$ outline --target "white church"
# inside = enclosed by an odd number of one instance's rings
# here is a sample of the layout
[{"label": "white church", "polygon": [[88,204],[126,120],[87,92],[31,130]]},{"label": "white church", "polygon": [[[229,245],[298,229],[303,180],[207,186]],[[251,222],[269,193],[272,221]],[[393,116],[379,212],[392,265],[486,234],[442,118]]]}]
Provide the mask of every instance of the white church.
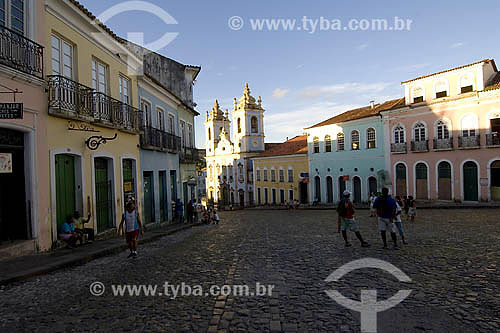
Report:
[{"label": "white church", "polygon": [[[234,98],[234,107],[231,113],[232,122],[229,118],[229,113],[227,109],[224,114],[216,99],[211,112],[207,112],[206,119],[204,123],[206,132],[206,149],[207,175],[206,187],[207,191],[207,198],[223,205],[230,204],[244,206],[253,204],[253,198],[254,184],[252,158],[265,150],[263,118],[264,110],[261,105],[261,96],[257,101],[251,96],[249,86],[245,84],[243,96],[238,99]],[[231,121],[233,124],[231,136]]]}]

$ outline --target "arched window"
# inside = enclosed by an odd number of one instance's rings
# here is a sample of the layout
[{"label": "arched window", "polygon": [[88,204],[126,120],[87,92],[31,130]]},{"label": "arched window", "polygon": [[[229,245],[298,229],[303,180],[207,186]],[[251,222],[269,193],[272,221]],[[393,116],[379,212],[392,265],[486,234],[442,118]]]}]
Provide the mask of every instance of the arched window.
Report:
[{"label": "arched window", "polygon": [[368,128],[366,132],[367,142],[367,148],[369,149],[376,148],[376,132],[374,128]]},{"label": "arched window", "polygon": [[258,133],[258,122],[257,117],[253,116],[251,118],[251,133]]},{"label": "arched window", "polygon": [[471,74],[464,74],[460,79],[460,83],[459,81],[460,87],[460,93],[465,93],[472,92],[473,90],[473,78]]},{"label": "arched window", "polygon": [[414,136],[414,141],[418,142],[427,140],[426,139],[426,127],[424,123],[423,122],[419,122],[415,124],[413,128]]},{"label": "arched window", "polygon": [[318,137],[314,137],[313,140],[313,153],[319,153],[319,139]]},{"label": "arched window", "polygon": [[208,140],[211,140],[211,130],[212,129],[208,128]]},{"label": "arched window", "polygon": [[461,123],[462,136],[465,137],[471,137],[476,136],[478,127],[478,120],[476,116],[472,114],[469,114],[462,118]]},{"label": "arched window", "polygon": [[351,133],[351,150],[359,150],[359,142],[360,140],[359,131],[355,130],[354,129]]},{"label": "arched window", "polygon": [[450,137],[450,135],[448,125],[443,119],[441,119],[437,121],[436,125],[436,129],[437,139],[441,140],[442,139],[449,139]]},{"label": "arched window", "polygon": [[343,151],[344,149],[344,134],[342,133],[338,133],[337,136],[337,151]]},{"label": "arched window", "polygon": [[418,87],[413,87],[412,92],[413,103],[419,103],[424,101],[424,91],[422,87],[416,86]]},{"label": "arched window", "polygon": [[331,152],[332,150],[331,138],[330,135],[326,134],[324,139],[325,141],[325,152]]},{"label": "arched window", "polygon": [[238,118],[237,121],[237,132],[240,133],[241,133],[241,118]]},{"label": "arched window", "polygon": [[444,80],[439,80],[435,85],[435,98],[440,98],[449,96],[448,95],[448,85],[446,81]]},{"label": "arched window", "polygon": [[397,144],[401,143],[405,143],[405,130],[403,126],[401,125],[397,125],[393,130],[393,135],[394,143]]}]

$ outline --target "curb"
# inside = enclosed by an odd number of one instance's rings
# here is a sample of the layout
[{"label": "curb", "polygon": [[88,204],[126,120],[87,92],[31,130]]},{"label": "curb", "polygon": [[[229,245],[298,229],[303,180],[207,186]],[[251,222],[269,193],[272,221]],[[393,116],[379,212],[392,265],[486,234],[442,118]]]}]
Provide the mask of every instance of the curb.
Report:
[{"label": "curb", "polygon": [[[64,268],[68,268],[82,265],[99,258],[119,253],[127,249],[128,248],[126,244],[122,244],[107,248],[88,255],[77,258],[59,260],[43,267],[35,268],[22,271],[11,277],[0,280],[0,286],[9,284],[14,282],[18,282],[33,277],[47,274]],[[150,237],[138,240],[138,244],[145,244],[153,242],[162,237],[176,233],[185,230],[189,229],[192,227],[202,225],[202,223],[197,223],[193,224],[189,224],[180,226],[174,229],[162,232],[158,232]],[[156,232],[150,231],[154,233]]]}]

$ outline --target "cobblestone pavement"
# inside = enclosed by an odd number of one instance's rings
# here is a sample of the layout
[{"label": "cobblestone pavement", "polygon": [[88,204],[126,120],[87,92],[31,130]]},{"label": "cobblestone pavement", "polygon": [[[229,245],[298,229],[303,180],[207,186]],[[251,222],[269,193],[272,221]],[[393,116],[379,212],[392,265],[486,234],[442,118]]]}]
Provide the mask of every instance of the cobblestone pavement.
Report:
[{"label": "cobblestone pavement", "polygon": [[[126,260],[127,253],[102,258],[81,266],[57,272],[0,288],[0,332],[31,331],[55,332],[72,331],[125,331],[268,332],[280,331],[289,332],[359,332],[359,314],[340,306],[326,295],[325,290],[336,289],[348,297],[359,300],[360,289],[377,289],[380,299],[386,299],[401,289],[413,289],[411,295],[400,304],[378,315],[378,332],[500,332],[500,279],[497,268],[500,255],[500,210],[490,209],[477,210],[420,210],[416,222],[403,224],[410,243],[399,250],[383,250],[373,218],[369,218],[367,211],[360,211],[358,218],[362,234],[372,244],[372,248],[361,248],[351,233],[353,247],[344,248],[341,236],[336,233],[336,218],[333,211],[246,211],[222,212],[220,226],[201,226],[169,236],[139,248],[139,258]],[[201,285],[208,290],[209,285],[248,284],[252,290],[256,282],[266,285],[274,285],[272,296],[180,297],[112,296],[111,284],[156,284],[162,286],[166,280],[171,284]],[[362,269],[349,273],[336,283],[324,281],[332,271],[352,260],[367,257],[378,258],[392,263],[411,277],[412,283],[402,283],[390,274],[378,269]],[[92,296],[89,291],[90,283],[101,281],[107,288],[102,296]]]}]

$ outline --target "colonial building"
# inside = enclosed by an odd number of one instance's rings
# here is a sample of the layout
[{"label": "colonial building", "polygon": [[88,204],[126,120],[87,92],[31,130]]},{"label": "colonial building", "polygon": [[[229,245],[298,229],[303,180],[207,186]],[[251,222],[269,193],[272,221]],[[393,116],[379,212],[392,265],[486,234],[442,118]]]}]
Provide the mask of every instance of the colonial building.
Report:
[{"label": "colonial building", "polygon": [[45,91],[44,60],[45,30],[44,1],[32,0],[19,1],[11,0],[2,0],[0,4],[0,246],[0,257],[7,255],[20,255],[50,248],[52,239],[49,218],[50,213],[49,206],[49,160],[47,152],[47,99]]},{"label": "colonial building", "polygon": [[388,135],[386,142],[386,161],[392,172],[394,192],[401,196],[410,195],[422,200],[466,201],[470,202],[500,200],[500,75],[493,59],[487,59],[478,62],[401,82],[405,89],[404,106],[383,112],[385,130]]},{"label": "colonial building", "polygon": [[308,174],[309,170],[307,153],[308,149],[306,135],[301,135],[293,138],[285,142],[275,146],[252,158],[253,164],[253,173],[255,177],[255,183],[254,200],[257,205],[280,204],[284,204],[289,201],[298,200],[302,203],[308,203]]},{"label": "colonial building", "polygon": [[350,110],[319,123],[305,129],[308,136],[308,146],[311,202],[315,200],[320,203],[329,204],[342,199],[342,193],[347,189],[353,193],[353,201],[358,202],[367,201],[371,192],[376,193],[385,185],[388,179],[387,165],[384,152],[385,147],[384,142],[385,138],[383,123],[379,112],[404,104],[402,99],[396,99],[379,104],[371,103],[367,106],[358,109]]},{"label": "colonial building", "polygon": [[233,126],[231,135],[231,130],[228,109],[224,114],[220,108],[217,99],[211,112],[207,112],[205,126],[207,139],[206,144],[207,178],[207,191],[208,199],[226,205],[233,203],[243,206],[247,204],[253,204],[254,191],[253,168],[251,158],[256,156],[265,150],[264,137],[263,116],[264,110],[261,104],[261,98],[256,99],[251,96],[249,87],[246,83],[243,94],[238,100],[234,97],[234,107],[231,113]]}]

